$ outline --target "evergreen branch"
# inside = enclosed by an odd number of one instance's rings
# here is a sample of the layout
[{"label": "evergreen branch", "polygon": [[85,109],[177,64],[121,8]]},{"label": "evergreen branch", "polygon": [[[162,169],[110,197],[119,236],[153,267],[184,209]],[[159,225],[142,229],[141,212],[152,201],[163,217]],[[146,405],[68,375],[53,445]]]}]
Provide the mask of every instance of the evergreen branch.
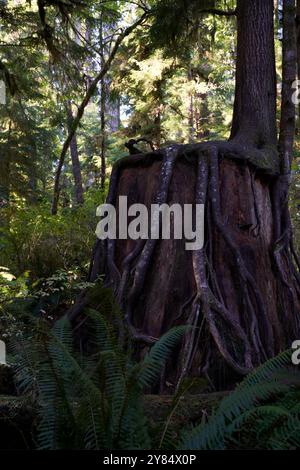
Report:
[{"label": "evergreen branch", "polygon": [[121,44],[126,37],[131,34],[132,31],[142,24],[145,19],[149,16],[149,13],[144,13],[137,21],[127,28],[119,35],[109,56],[105,62],[101,70],[91,83],[87,90],[85,95],[79,107],[68,135],[63,145],[56,172],[54,186],[54,190],[52,208],[52,215],[55,215],[57,212],[59,196],[59,182],[62,169],[68,149],[83,116],[85,109],[96,90],[98,84],[104,77],[107,73],[118,51]]},{"label": "evergreen branch", "polygon": [[200,11],[200,13],[204,13],[211,14],[219,16],[225,16],[227,17],[236,16],[237,12],[236,9],[232,10],[224,10],[212,8],[208,9],[204,9]]}]

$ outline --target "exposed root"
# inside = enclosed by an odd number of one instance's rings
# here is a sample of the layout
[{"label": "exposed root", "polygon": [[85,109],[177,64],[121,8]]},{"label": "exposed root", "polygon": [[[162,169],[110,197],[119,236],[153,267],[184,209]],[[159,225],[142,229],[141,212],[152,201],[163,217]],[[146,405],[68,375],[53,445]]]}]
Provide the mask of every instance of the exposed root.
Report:
[{"label": "exposed root", "polygon": [[[147,271],[151,262],[151,259],[158,240],[149,238],[146,242],[142,250],[140,257],[136,266],[133,280],[133,284],[128,295],[125,318],[129,327],[131,334],[133,334],[136,339],[140,334],[135,329],[133,325],[133,319],[132,319],[134,307],[137,301],[145,282]],[[176,147],[171,146],[166,149],[161,168],[159,187],[155,201],[156,204],[162,204],[167,201],[169,185],[171,181],[172,175],[176,160],[178,156],[178,152]],[[159,217],[155,222],[159,226],[160,222]]]},{"label": "exposed root", "polygon": [[[221,215],[219,180],[219,158],[225,158],[244,160],[251,162],[250,177],[256,223],[251,227],[250,234],[256,239],[260,239],[263,222],[260,217],[257,199],[255,175],[258,170],[277,178],[273,188],[272,200],[274,229],[274,245],[273,258],[284,293],[278,293],[284,311],[287,307],[293,311],[295,317],[293,330],[300,332],[299,313],[295,309],[295,305],[299,305],[300,293],[300,262],[293,245],[287,202],[287,178],[279,176],[279,165],[276,158],[268,158],[274,149],[253,149],[230,140],[230,142],[206,142],[193,145],[175,146],[145,154],[132,155],[118,161],[113,168],[107,202],[116,206],[120,176],[124,168],[145,167],[151,166],[155,160],[161,161],[160,179],[154,203],[161,204],[168,202],[168,194],[175,164],[179,158],[186,158],[191,164],[197,164],[197,176],[194,202],[198,204],[204,204],[206,217],[206,243],[203,249],[192,252],[192,265],[196,288],[178,308],[179,312],[172,320],[175,324],[180,320],[191,326],[185,338],[181,354],[181,369],[177,375],[180,383],[184,376],[192,370],[195,356],[200,344],[203,361],[198,368],[203,374],[207,374],[211,364],[213,341],[222,357],[230,367],[243,376],[255,365],[274,355],[276,350],[274,334],[262,294],[255,277],[249,270],[235,237],[235,233]],[[158,240],[151,239],[138,241],[132,250],[124,259],[120,270],[116,264],[116,244],[115,240],[97,241],[94,251],[88,279],[93,281],[101,274],[105,274],[107,282],[113,287],[117,300],[125,314],[125,319],[132,339],[151,345],[158,339],[138,330],[134,325],[140,297],[145,286]],[[230,248],[236,269],[235,277],[239,283],[241,308],[237,312],[226,306],[226,293],[216,274],[217,268],[214,264],[214,254],[215,232],[219,234],[220,239]],[[74,321],[86,306],[86,300],[83,295],[78,305],[73,308],[70,317]],[[207,348],[203,346],[204,339],[210,344]],[[206,331],[211,332],[208,338],[203,338]],[[160,229],[160,220],[155,221]]]},{"label": "exposed root", "polygon": [[123,271],[117,293],[117,299],[121,308],[124,309],[124,299],[126,288],[128,284],[129,278],[131,273],[132,265],[135,259],[139,256],[145,245],[146,240],[140,239],[137,243],[134,249],[127,255],[122,264]]},{"label": "exposed root", "polygon": [[256,222],[256,224],[253,228],[252,226],[250,232],[253,236],[258,237],[260,233],[260,230],[261,226],[259,214],[258,207],[256,192],[255,185],[255,170],[251,171],[250,170],[251,187],[252,193],[253,195],[254,207]]},{"label": "exposed root", "polygon": [[[204,248],[193,252],[193,266],[198,295],[195,299],[199,302],[194,302],[193,309],[195,313],[193,313],[194,319],[193,323],[194,329],[198,322],[200,305],[204,317],[209,327],[209,329],[217,345],[220,352],[227,362],[239,373],[244,374],[248,372],[252,365],[251,360],[250,347],[246,336],[241,327],[232,315],[216,298],[211,290],[206,276],[205,255]],[[208,167],[206,159],[202,156],[199,156],[198,165],[198,172],[196,188],[196,204],[206,204],[206,200],[208,188]],[[225,343],[216,321],[216,316],[215,311],[231,329],[231,334],[234,341],[240,341],[240,348],[244,350],[244,360],[239,362],[230,352],[227,344]],[[188,352],[182,372],[182,374],[186,374],[190,369],[192,356],[191,353],[195,346],[194,342],[195,334],[193,330],[191,337],[188,338],[189,347]],[[212,152],[217,152],[213,147]]]},{"label": "exposed root", "polygon": [[[263,330],[266,336],[265,345],[269,356],[274,355],[274,341],[273,336],[267,316],[264,303],[256,283],[253,277],[246,267],[238,247],[230,234],[230,230],[228,226],[225,227],[221,219],[220,205],[219,186],[218,156],[216,147],[212,147],[210,155],[210,166],[211,176],[210,180],[211,190],[211,200],[213,215],[213,219],[216,227],[217,227],[226,243],[230,248],[235,258],[236,265],[239,273],[239,277],[242,289],[246,295],[246,301],[249,313],[252,317],[254,311],[260,311],[260,320],[263,325]],[[257,337],[257,344],[262,344],[262,342],[258,328],[254,328],[255,334]],[[249,292],[249,287],[254,295],[257,309],[252,305],[251,296]],[[251,323],[257,325],[257,321],[254,319]],[[260,358],[260,352],[258,349],[256,352]],[[262,352],[265,359],[266,354],[264,350]]]},{"label": "exposed root", "polygon": [[[285,165],[282,171],[285,173],[276,178],[272,193],[272,200],[274,224],[274,239],[273,258],[277,271],[279,280],[287,293],[286,295],[288,302],[284,301],[285,295],[281,292],[281,298],[282,308],[285,319],[284,327],[286,331],[292,333],[296,337],[300,329],[300,325],[299,312],[295,310],[295,306],[300,298],[300,278],[299,274],[300,264],[299,259],[294,249],[293,242],[293,234],[288,205],[288,189],[290,180],[290,176]],[[295,261],[296,267],[293,261]]]}]

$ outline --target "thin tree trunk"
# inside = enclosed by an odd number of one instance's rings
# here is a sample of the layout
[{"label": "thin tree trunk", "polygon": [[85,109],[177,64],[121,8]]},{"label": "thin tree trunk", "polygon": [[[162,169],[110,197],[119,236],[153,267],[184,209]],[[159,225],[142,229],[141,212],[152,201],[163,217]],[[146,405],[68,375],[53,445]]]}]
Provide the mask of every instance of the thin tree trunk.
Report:
[{"label": "thin tree trunk", "polygon": [[[7,150],[4,154],[0,155],[0,210],[6,208],[9,203],[10,195],[10,176],[11,154],[11,147],[12,125],[12,121],[10,118],[8,126],[7,144],[6,142]],[[0,227],[6,226],[9,222],[6,216],[4,218],[3,213],[1,213],[0,222]]]},{"label": "thin tree trunk", "polygon": [[101,154],[101,187],[103,190],[105,186],[106,174],[106,121],[105,117],[106,109],[106,88],[105,81],[103,78],[101,81],[101,86],[100,109],[100,124],[101,142],[101,146],[100,150]]},{"label": "thin tree trunk", "polygon": [[[298,84],[300,80],[300,0],[296,0],[296,42],[297,62],[297,72]],[[298,110],[298,125],[300,128],[300,103],[299,101]],[[299,100],[299,96],[297,92],[297,97]],[[299,89],[299,84],[298,87]],[[299,128],[298,131],[299,133]]]},{"label": "thin tree trunk", "polygon": [[119,96],[113,101],[109,101],[111,102],[107,103],[108,107],[108,112],[109,118],[108,127],[111,132],[115,132],[119,129],[120,129],[121,124],[120,107],[120,98]]},{"label": "thin tree trunk", "polygon": [[33,168],[29,176],[29,182],[30,194],[29,199],[31,204],[33,204],[33,205],[37,203],[36,193],[37,189],[37,181],[35,172],[35,168]]},{"label": "thin tree trunk", "polygon": [[159,106],[156,111],[155,117],[154,120],[154,130],[155,134],[154,135],[154,140],[155,146],[158,150],[161,146],[162,129],[161,124],[161,111]]},{"label": "thin tree trunk", "polygon": [[282,90],[280,127],[279,146],[279,150],[282,162],[282,173],[289,173],[292,159],[295,130],[295,105],[292,98],[295,91],[293,88],[296,78],[297,72],[297,60],[295,11],[295,0],[283,0],[283,29],[282,52],[282,59],[283,63],[282,72]]},{"label": "thin tree trunk", "polygon": [[119,35],[109,56],[99,73],[90,84],[74,118],[72,126],[62,148],[55,175],[52,208],[51,212],[54,216],[57,212],[58,208],[60,184],[60,177],[66,155],[74,135],[84,114],[85,109],[94,93],[96,92],[98,84],[107,73],[116,55],[123,40],[136,28],[149,16],[149,13],[144,13],[136,22],[127,28]]},{"label": "thin tree trunk", "polygon": [[[105,77],[102,77],[100,84],[100,129],[101,139],[100,152],[101,160],[100,179],[101,187],[103,190],[105,186],[106,172],[106,157],[105,153],[106,149],[106,114],[107,92],[105,80]],[[103,16],[101,13],[100,28],[99,34],[100,38],[100,48],[101,52],[102,68],[105,58],[104,35],[104,29]]]},{"label": "thin tree trunk", "polygon": [[[81,170],[78,152],[77,139],[75,134],[72,139],[70,145],[70,149],[72,164],[72,170],[74,179],[75,195],[75,200],[78,205],[83,204],[84,200],[83,191]],[[73,124],[73,119],[72,106],[69,100],[66,105],[67,117],[68,132],[70,132]]]},{"label": "thin tree trunk", "polygon": [[36,166],[37,160],[37,150],[36,143],[35,139],[31,136],[28,137],[28,142],[31,147],[31,158],[30,162],[29,175],[28,174],[30,192],[29,195],[29,199],[30,203],[34,205],[35,204],[37,203],[37,170]]},{"label": "thin tree trunk", "polygon": [[196,97],[197,109],[198,107],[196,114],[196,135],[198,140],[200,140],[207,139],[209,135],[209,111],[207,101],[207,93],[197,93]]},{"label": "thin tree trunk", "polygon": [[[189,143],[193,143],[195,140],[195,135],[194,114],[194,95],[193,91],[190,91],[189,96],[189,102],[188,117],[189,137]],[[188,72],[188,82],[192,82],[193,79],[191,67],[190,65]]]}]

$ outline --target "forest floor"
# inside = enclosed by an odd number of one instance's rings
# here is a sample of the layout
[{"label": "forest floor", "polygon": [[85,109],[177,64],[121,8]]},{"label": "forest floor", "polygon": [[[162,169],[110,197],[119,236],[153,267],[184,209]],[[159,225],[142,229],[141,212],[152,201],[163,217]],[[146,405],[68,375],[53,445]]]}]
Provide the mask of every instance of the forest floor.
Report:
[{"label": "forest floor", "polygon": [[[176,401],[172,395],[155,395],[145,394],[144,398],[145,414],[149,423],[150,433],[153,436],[159,436],[160,440],[164,435],[168,435],[172,439],[178,437],[179,433],[183,427],[188,427],[207,422],[208,418],[217,407],[219,403],[229,392],[200,393],[189,393],[181,395]],[[14,448],[19,449],[30,448],[32,443],[31,435],[30,431],[36,420],[36,414],[31,397],[18,397],[15,392],[9,367],[0,365],[0,434],[3,438],[0,444],[0,449]]]},{"label": "forest floor", "polygon": [[163,436],[165,431],[172,430],[170,437],[173,442],[177,442],[180,431],[185,427],[194,426],[202,423],[206,423],[211,414],[218,406],[221,400],[231,392],[222,391],[221,392],[199,393],[182,395],[174,404],[174,396],[168,395],[145,395],[144,399],[145,409],[145,414],[149,422],[151,434]]}]

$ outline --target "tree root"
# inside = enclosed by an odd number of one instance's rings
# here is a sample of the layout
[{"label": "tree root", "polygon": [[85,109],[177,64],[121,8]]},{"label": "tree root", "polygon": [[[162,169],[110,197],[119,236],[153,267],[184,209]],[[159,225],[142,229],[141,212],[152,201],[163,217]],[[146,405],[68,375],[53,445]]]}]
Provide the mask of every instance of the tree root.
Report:
[{"label": "tree root", "polygon": [[[202,308],[202,312],[220,352],[227,362],[233,369],[242,374],[246,374],[252,367],[250,351],[251,351],[247,338],[241,327],[231,314],[216,298],[211,290],[206,276],[205,257],[204,248],[201,249],[193,252],[193,266],[197,289],[198,294],[194,302],[192,310],[192,316],[194,319],[192,323],[194,328],[191,334],[188,334],[188,338],[186,342],[189,345],[180,379],[189,371],[192,360],[192,351],[195,346],[194,342],[195,338],[195,329],[199,320],[200,303]],[[224,341],[217,325],[214,311],[218,314],[226,324],[227,323],[232,331],[232,337],[234,341],[241,340],[241,346],[244,350],[244,360],[239,362],[233,356],[230,352],[228,346],[224,344]],[[206,159],[200,155],[198,161],[198,172],[196,188],[196,203],[205,205],[208,188],[208,167]],[[213,155],[217,152],[215,148],[212,148]],[[243,362],[244,366],[240,364]]]},{"label": "tree root", "polygon": [[[151,258],[157,243],[157,239],[148,239],[144,245],[139,259],[135,269],[133,280],[133,284],[129,293],[127,301],[125,319],[134,338],[137,339],[141,336],[135,329],[133,325],[133,310],[144,285],[146,276],[151,260]],[[168,191],[172,176],[173,171],[178,154],[176,147],[167,147],[164,156],[161,169],[159,187],[155,201],[156,204],[162,204],[167,201]],[[153,342],[153,338],[148,338],[147,342],[149,343]],[[159,219],[155,222],[158,224],[160,223]],[[123,274],[126,276],[126,269]]]},{"label": "tree root", "polygon": [[[228,224],[222,220],[219,185],[219,162],[221,158],[245,160],[251,163],[250,173],[256,224],[251,229],[251,235],[255,238],[260,237],[262,221],[260,217],[255,189],[255,172],[259,171],[271,175],[276,181],[272,197],[274,228],[274,248],[273,257],[282,285],[290,292],[289,301],[290,307],[296,305],[300,298],[300,261],[294,250],[287,213],[283,211],[283,205],[287,211],[286,190],[286,179],[279,176],[279,165],[274,155],[274,149],[254,149],[233,141],[227,142],[206,142],[198,144],[169,147],[145,154],[132,155],[118,161],[114,166],[111,176],[107,203],[116,205],[120,176],[124,168],[144,167],[151,166],[154,161],[162,161],[158,189],[154,203],[161,204],[168,202],[168,193],[175,165],[179,158],[185,158],[190,162],[197,165],[197,174],[195,194],[195,204],[204,204],[206,221],[206,244],[203,248],[192,253],[192,265],[196,288],[179,308],[179,312],[174,323],[187,317],[186,323],[193,327],[187,332],[181,351],[181,368],[177,385],[192,368],[195,355],[205,331],[209,330],[218,351],[230,367],[243,376],[255,365],[274,355],[276,350],[274,335],[262,295],[255,279],[247,267],[240,249]],[[132,339],[151,345],[158,339],[138,330],[134,325],[134,315],[139,299],[144,288],[157,244],[157,239],[139,240],[123,261],[120,273],[115,260],[116,244],[114,240],[97,241],[94,251],[88,280],[94,281],[101,272],[113,288],[124,315]],[[215,272],[213,259],[214,229],[232,252],[241,294],[242,312],[235,312],[226,306]],[[200,367],[203,373],[207,374],[212,355],[209,347],[204,356],[205,364]],[[296,287],[289,282],[286,276],[287,271],[292,273]],[[75,319],[80,312],[80,308],[75,308],[70,318]],[[86,306],[82,300],[82,310]]]}]

